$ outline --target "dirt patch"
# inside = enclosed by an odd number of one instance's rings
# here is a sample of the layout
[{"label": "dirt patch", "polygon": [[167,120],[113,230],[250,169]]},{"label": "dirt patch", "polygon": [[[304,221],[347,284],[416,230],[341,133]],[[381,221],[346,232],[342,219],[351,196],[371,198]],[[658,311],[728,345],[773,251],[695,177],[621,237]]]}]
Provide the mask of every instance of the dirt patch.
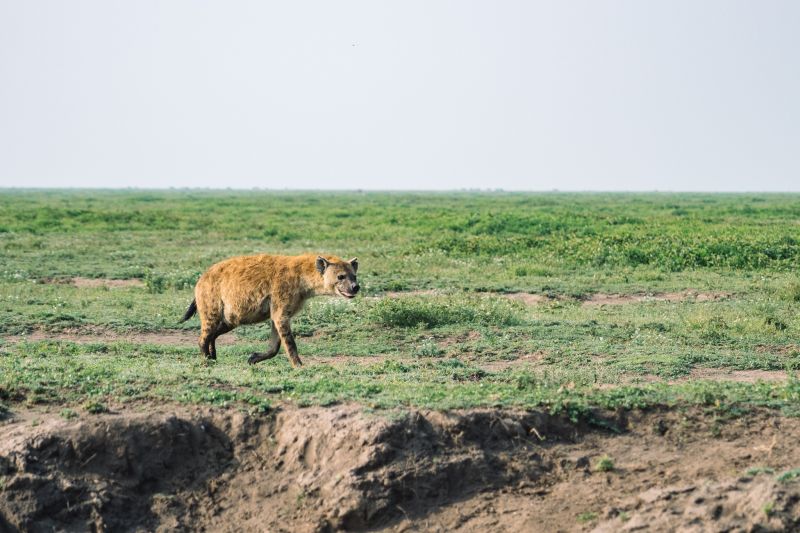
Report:
[{"label": "dirt patch", "polygon": [[465,334],[444,336],[445,337],[430,337],[437,342],[437,345],[443,348],[447,348],[451,346],[458,346],[468,342],[476,341],[482,338],[482,334],[477,331],[471,331]]},{"label": "dirt patch", "polygon": [[[60,341],[80,343],[98,343],[121,342],[167,345],[193,345],[197,343],[199,332],[191,331],[171,331],[151,332],[119,333],[99,328],[83,328],[76,331],[67,330],[59,332],[52,332],[37,330],[25,335],[19,335],[4,337],[8,342],[33,341]],[[217,338],[217,345],[229,345],[241,340],[232,335],[224,335]]]},{"label": "dirt patch", "polygon": [[[797,504],[792,499],[797,497],[797,491],[785,491],[786,487],[771,476],[761,475],[756,480],[748,477],[722,482],[701,481],[697,483],[675,485],[663,488],[654,488],[629,499],[613,510],[617,517],[595,528],[594,533],[609,533],[648,530],[656,523],[661,530],[681,530],[688,525],[696,526],[689,531],[713,530],[718,531],[786,531],[789,524],[797,526]],[[709,521],[711,517],[714,524],[725,524],[722,528],[696,527]],[[635,511],[635,515],[631,518],[631,511]],[[713,519],[717,513],[721,517]]]},{"label": "dirt patch", "polygon": [[[621,384],[635,384],[666,383],[671,385],[702,380],[707,381],[720,381],[744,383],[755,383],[760,381],[769,382],[785,382],[788,378],[788,374],[784,371],[754,370],[733,370],[721,368],[693,368],[687,375],[674,379],[669,379],[653,374],[622,376]],[[599,384],[598,387],[608,389],[616,387],[620,384],[610,384]]]},{"label": "dirt patch", "polygon": [[378,298],[388,297],[393,298],[408,296],[434,296],[444,294],[443,290],[431,289],[418,289],[420,290],[398,291],[388,291],[381,294]]},{"label": "dirt patch", "polygon": [[746,383],[754,383],[760,381],[774,382],[779,381],[785,381],[789,378],[787,372],[783,371],[755,370],[730,370],[714,368],[693,368],[688,376],[675,382],[695,381],[699,380],[722,381],[730,381]]},{"label": "dirt patch", "polygon": [[524,303],[526,305],[535,305],[559,300],[556,298],[550,297],[546,295],[520,292],[515,293],[508,293],[501,295],[507,298]]},{"label": "dirt patch", "polygon": [[[732,293],[724,292],[707,292],[692,290],[686,290],[678,292],[626,294],[602,293],[596,293],[581,299],[576,299],[569,296],[520,292],[507,293],[495,292],[486,292],[480,293],[488,296],[501,297],[520,302],[526,305],[537,305],[555,302],[572,302],[579,301],[583,306],[624,305],[652,302],[678,302],[687,301],[702,302],[715,301],[730,298]],[[394,291],[386,292],[373,298],[416,296],[433,296],[447,294],[443,291],[434,289],[403,291]]]},{"label": "dirt patch", "polygon": [[582,301],[582,305],[586,306],[603,305],[621,305],[648,302],[673,302],[692,301],[699,302],[716,301],[730,297],[730,293],[718,292],[702,292],[688,290],[679,292],[646,294],[630,294],[626,295],[616,294],[604,294],[602,293],[594,294]]},{"label": "dirt patch", "polygon": [[[301,354],[301,358],[304,363],[308,363],[313,365],[318,364],[337,366],[368,365],[373,365],[382,363],[388,360],[396,360],[396,357],[389,355],[352,356],[345,355],[323,356],[310,356]],[[279,356],[283,356],[282,352]]]},{"label": "dirt patch", "polygon": [[522,365],[540,363],[549,353],[543,350],[540,350],[535,352],[523,355],[515,359],[511,360],[485,361],[474,361],[475,364],[485,371],[496,372],[504,370]]},{"label": "dirt patch", "polygon": [[94,288],[101,287],[114,288],[137,287],[144,287],[145,285],[143,281],[139,279],[111,279],[95,278],[73,277],[71,280],[71,284],[79,288]]},{"label": "dirt patch", "polygon": [[767,353],[783,355],[791,355],[800,354],[800,345],[796,344],[788,344],[786,345],[760,345],[756,346],[756,351],[760,353]]},{"label": "dirt patch", "polygon": [[[55,342],[96,343],[123,342],[177,346],[195,346],[198,339],[198,332],[185,331],[141,333],[121,334],[99,330],[91,332],[82,329],[80,332],[57,332],[35,331],[30,334],[4,337],[5,341],[12,343],[24,341],[51,341]],[[381,364],[389,357],[385,355],[355,356],[344,355],[324,356],[300,355],[304,362],[315,364],[324,364],[336,366]],[[224,335],[217,338],[217,346],[228,346],[236,344],[266,342],[240,339],[233,335]]]},{"label": "dirt patch", "polygon": [[[596,293],[579,300],[583,306],[617,305],[625,305],[650,302],[675,302],[690,301],[701,302],[714,301],[729,298],[732,294],[724,292],[704,292],[689,290],[679,292],[627,294]],[[529,305],[536,305],[561,301],[569,302],[577,300],[564,296],[557,296],[520,292],[514,293],[488,293],[494,294]]]},{"label": "dirt patch", "polygon": [[[398,531],[615,531],[628,529],[717,531],[722,530],[791,529],[800,525],[800,483],[780,474],[800,464],[800,421],[763,412],[723,423],[698,411],[637,413],[606,419],[622,433],[595,429],[543,413],[486,409],[450,412],[411,411],[370,414],[355,406],[284,408],[265,415],[249,415],[232,410],[162,406],[141,411],[86,416],[70,422],[52,414],[27,412],[4,423],[0,445],[0,531],[97,530],[315,531],[376,529]],[[610,456],[613,464],[603,473],[594,468],[601,456]],[[761,473],[746,471],[759,466]]]},{"label": "dirt patch", "polygon": [[44,284],[71,285],[80,288],[95,288],[99,287],[114,288],[137,287],[144,287],[145,283],[142,280],[133,278],[127,279],[115,279],[95,278],[75,277],[53,278],[38,278],[38,282]]}]

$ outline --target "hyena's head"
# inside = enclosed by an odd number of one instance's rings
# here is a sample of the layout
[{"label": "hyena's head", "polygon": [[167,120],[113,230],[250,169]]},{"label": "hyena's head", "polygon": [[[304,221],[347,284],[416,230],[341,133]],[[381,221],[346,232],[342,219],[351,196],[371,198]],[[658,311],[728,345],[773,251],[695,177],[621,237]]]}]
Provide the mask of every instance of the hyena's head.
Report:
[{"label": "hyena's head", "polygon": [[356,275],[358,267],[358,262],[356,257],[348,261],[333,261],[319,256],[316,260],[316,268],[323,278],[324,291],[329,294],[337,294],[349,299],[355,297],[360,288]]}]

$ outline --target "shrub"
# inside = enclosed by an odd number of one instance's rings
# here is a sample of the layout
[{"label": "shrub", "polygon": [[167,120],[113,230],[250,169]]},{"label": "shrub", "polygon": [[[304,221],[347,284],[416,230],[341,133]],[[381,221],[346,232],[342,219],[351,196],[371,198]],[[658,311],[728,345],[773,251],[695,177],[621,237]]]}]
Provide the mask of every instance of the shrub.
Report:
[{"label": "shrub", "polygon": [[444,354],[444,350],[440,347],[434,342],[429,340],[426,340],[419,345],[415,347],[412,353],[418,357],[436,357],[440,356]]},{"label": "shrub", "polygon": [[781,292],[782,298],[788,301],[793,302],[800,302],[800,281],[793,281],[785,286]]},{"label": "shrub", "polygon": [[602,456],[598,461],[595,466],[595,470],[599,472],[609,472],[615,470],[615,465],[613,459],[607,456]]},{"label": "shrub", "polygon": [[108,408],[102,403],[98,401],[88,401],[83,404],[83,408],[88,412],[92,414],[99,414],[107,412]]}]

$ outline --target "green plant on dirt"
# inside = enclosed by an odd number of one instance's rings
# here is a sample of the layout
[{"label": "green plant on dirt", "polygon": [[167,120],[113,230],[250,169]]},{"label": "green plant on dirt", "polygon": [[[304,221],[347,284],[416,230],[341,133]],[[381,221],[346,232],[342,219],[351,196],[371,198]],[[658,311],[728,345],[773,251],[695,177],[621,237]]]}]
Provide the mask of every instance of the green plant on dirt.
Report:
[{"label": "green plant on dirt", "polygon": [[800,302],[800,281],[796,280],[792,280],[784,286],[780,292],[781,297],[786,300],[790,302]]},{"label": "green plant on dirt", "polygon": [[412,354],[418,357],[438,357],[444,354],[446,352],[441,348],[434,342],[426,340],[413,349]]},{"label": "green plant on dirt", "polygon": [[745,474],[748,476],[756,476],[760,474],[767,474],[771,475],[774,474],[774,469],[769,467],[753,467],[746,470]]},{"label": "green plant on dirt", "polygon": [[79,417],[78,413],[74,410],[70,408],[64,408],[59,413],[61,417],[67,420],[69,420]]},{"label": "green plant on dirt", "polygon": [[305,506],[307,501],[308,495],[306,491],[302,490],[297,493],[295,501],[295,506],[299,509]]},{"label": "green plant on dirt", "polygon": [[796,468],[784,472],[777,476],[776,480],[781,483],[785,483],[796,480],[800,476],[800,468]]},{"label": "green plant on dirt", "polygon": [[104,413],[109,411],[106,405],[101,402],[95,400],[91,400],[84,403],[83,406],[84,410],[91,414],[99,414]]},{"label": "green plant on dirt", "polygon": [[594,470],[598,472],[612,472],[615,468],[614,460],[607,456],[602,456],[604,457],[599,458],[595,465]]}]

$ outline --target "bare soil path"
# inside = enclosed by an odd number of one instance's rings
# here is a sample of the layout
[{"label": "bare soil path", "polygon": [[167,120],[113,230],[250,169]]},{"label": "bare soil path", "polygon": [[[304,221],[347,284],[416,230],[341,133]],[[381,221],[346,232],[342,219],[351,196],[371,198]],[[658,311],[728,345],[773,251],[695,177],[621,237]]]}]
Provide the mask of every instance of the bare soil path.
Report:
[{"label": "bare soil path", "polygon": [[[84,328],[80,330],[55,332],[37,330],[25,335],[17,335],[2,337],[6,342],[13,343],[24,341],[42,341],[88,343],[101,343],[124,342],[172,346],[194,346],[197,341],[197,333],[188,330],[151,332],[141,332],[122,334],[108,330]],[[734,370],[722,368],[694,368],[687,376],[667,382],[674,383],[696,380],[725,381],[752,383],[759,381],[787,381],[788,373],[782,370]],[[477,359],[469,362],[487,372],[499,372],[509,369],[534,365],[548,355],[544,350],[520,355],[517,359],[489,361]],[[382,362],[389,356],[380,354],[366,356],[353,356],[345,355],[323,356],[304,355],[303,360],[313,364],[330,364],[336,366],[359,365],[370,365]],[[220,336],[216,341],[219,346],[231,346],[237,343],[252,343],[253,341],[238,338],[233,334]],[[665,381],[657,376],[645,375],[630,381],[655,382]],[[446,345],[453,342],[460,342],[460,339],[447,339],[439,344]],[[763,347],[762,351],[767,351],[776,347]]]}]

